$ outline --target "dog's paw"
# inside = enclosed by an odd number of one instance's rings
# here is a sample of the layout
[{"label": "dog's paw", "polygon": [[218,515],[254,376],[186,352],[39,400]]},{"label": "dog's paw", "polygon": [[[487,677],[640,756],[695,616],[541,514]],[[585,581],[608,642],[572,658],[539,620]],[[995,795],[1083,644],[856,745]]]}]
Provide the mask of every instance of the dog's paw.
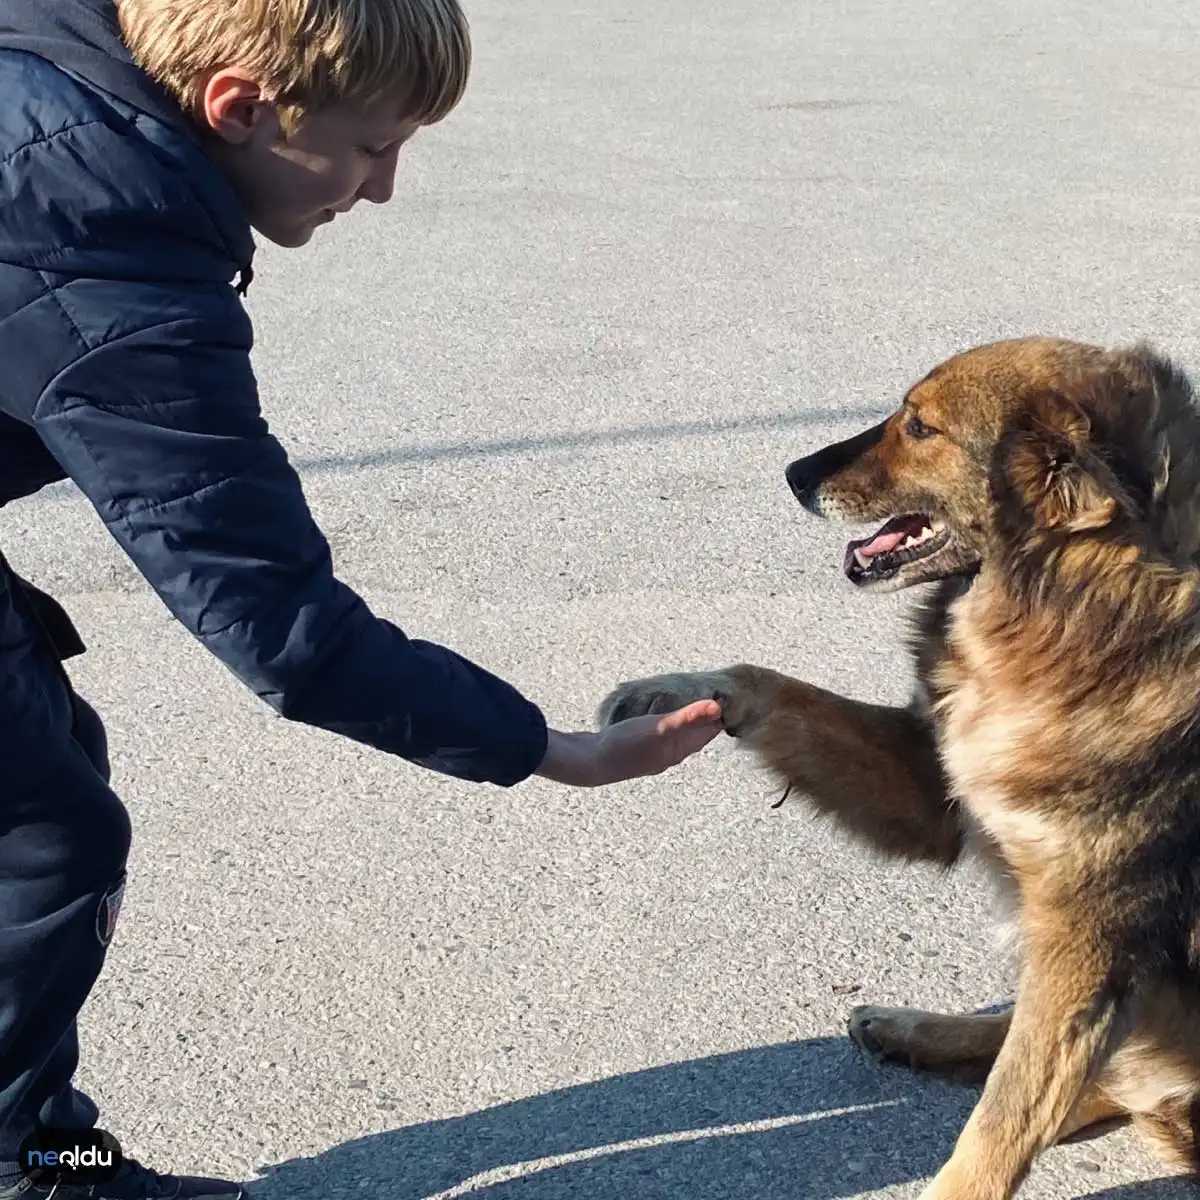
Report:
[{"label": "dog's paw", "polygon": [[892,1007],[860,1006],[852,1010],[848,1019],[848,1034],[858,1047],[877,1062],[915,1068],[919,1067],[916,1053],[919,1049],[920,1014],[912,1010]]},{"label": "dog's paw", "polygon": [[723,672],[697,672],[661,675],[622,683],[601,702],[597,716],[598,724],[602,727],[650,714],[667,714],[699,700],[718,699],[724,709],[730,682]]}]

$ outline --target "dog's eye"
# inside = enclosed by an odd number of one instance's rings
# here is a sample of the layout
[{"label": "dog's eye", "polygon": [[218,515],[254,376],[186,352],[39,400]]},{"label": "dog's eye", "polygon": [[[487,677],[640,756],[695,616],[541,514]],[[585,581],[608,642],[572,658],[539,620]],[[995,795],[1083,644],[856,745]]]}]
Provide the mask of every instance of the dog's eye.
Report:
[{"label": "dog's eye", "polygon": [[924,439],[935,435],[937,431],[927,425],[917,416],[913,415],[909,419],[906,425],[906,433],[911,437],[918,439]]}]

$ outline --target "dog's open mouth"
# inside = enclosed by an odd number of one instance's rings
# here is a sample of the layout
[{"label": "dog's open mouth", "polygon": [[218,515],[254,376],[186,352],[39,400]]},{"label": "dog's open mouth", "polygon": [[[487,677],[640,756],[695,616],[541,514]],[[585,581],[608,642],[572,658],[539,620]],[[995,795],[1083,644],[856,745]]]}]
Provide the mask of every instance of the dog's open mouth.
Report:
[{"label": "dog's open mouth", "polygon": [[945,525],[924,514],[910,514],[892,518],[871,537],[852,541],[847,546],[844,569],[850,580],[858,584],[879,582],[894,576],[907,564],[928,557],[943,548],[949,540],[950,532]]}]

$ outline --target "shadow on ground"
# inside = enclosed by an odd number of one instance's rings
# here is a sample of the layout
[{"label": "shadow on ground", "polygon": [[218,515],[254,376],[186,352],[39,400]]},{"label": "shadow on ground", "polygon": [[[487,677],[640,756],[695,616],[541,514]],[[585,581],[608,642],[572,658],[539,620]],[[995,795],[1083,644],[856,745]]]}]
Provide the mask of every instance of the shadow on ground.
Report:
[{"label": "shadow on ground", "polygon": [[[863,1062],[843,1038],[822,1038],[673,1064],[556,1091],[450,1119],[429,1122],[353,1140],[310,1158],[292,1160],[271,1168],[251,1186],[255,1200],[383,1195],[392,1200],[451,1200],[462,1195],[487,1200],[834,1200],[930,1177],[947,1157],[978,1093]],[[1089,1200],[1179,1200],[1196,1194],[1174,1179],[1096,1192]]]},{"label": "shadow on ground", "polygon": [[1080,1200],[1193,1200],[1200,1195],[1200,1186],[1177,1177],[1165,1177],[1156,1180],[1114,1187],[1098,1192],[1090,1193]]},{"label": "shadow on ground", "polygon": [[435,444],[416,444],[383,450],[295,459],[299,473],[336,473],[430,462],[531,455],[636,443],[652,443],[758,432],[771,432],[813,425],[873,423],[888,414],[876,408],[848,407],[841,409],[808,409],[792,413],[780,413],[754,418],[723,419],[648,425],[502,439]]}]

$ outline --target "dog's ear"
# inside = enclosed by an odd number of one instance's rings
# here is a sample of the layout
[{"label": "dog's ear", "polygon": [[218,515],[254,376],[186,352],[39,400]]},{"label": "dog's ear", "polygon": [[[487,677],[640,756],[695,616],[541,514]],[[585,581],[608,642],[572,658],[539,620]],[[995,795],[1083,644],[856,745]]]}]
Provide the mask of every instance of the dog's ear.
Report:
[{"label": "dog's ear", "polygon": [[[1100,453],[1091,417],[1078,401],[1061,391],[1049,391],[1037,397],[1001,442],[997,465],[1001,476],[1000,497],[1018,523],[1071,534],[1101,528],[1111,523],[1119,512],[1134,513],[1136,505]],[[1024,513],[1023,523],[1017,513]]]},{"label": "dog's ear", "polygon": [[1074,437],[1082,430],[1075,424],[1068,433],[1027,428],[1011,431],[1001,442],[998,465],[1000,477],[999,500],[1008,510],[1009,520],[1049,531],[1076,533],[1106,527],[1120,511],[1133,507],[1121,486],[1103,461]]},{"label": "dog's ear", "polygon": [[1092,438],[1092,420],[1081,404],[1064,392],[1058,391],[1045,391],[1031,402],[1022,423],[1034,432],[1046,435],[1048,439],[1057,440],[1074,451],[1079,451],[1088,445]]},{"label": "dog's ear", "polygon": [[1032,518],[1035,526],[1048,530],[1079,532],[1100,528],[1110,523],[1118,510],[1118,500],[1081,458],[1081,454],[1063,439],[1042,437],[1029,433],[1013,435],[1007,454],[1006,474],[1015,499]]}]

